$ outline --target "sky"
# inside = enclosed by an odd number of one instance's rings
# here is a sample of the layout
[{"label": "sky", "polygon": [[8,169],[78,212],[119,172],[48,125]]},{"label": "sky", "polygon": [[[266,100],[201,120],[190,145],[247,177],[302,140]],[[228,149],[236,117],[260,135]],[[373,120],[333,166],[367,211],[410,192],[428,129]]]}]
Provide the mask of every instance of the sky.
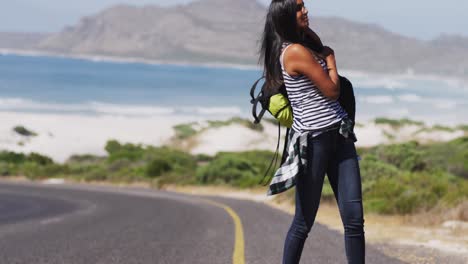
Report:
[{"label": "sky", "polygon": [[[342,17],[356,21],[377,24],[393,32],[421,39],[432,39],[443,33],[456,34],[468,36],[468,19],[465,14],[468,9],[468,1],[464,0],[394,0],[390,1],[368,0],[303,0],[309,10],[309,16],[333,16]],[[64,0],[2,0],[0,12],[0,31],[9,32],[56,32],[67,26],[76,24],[81,17],[94,14],[105,8],[120,3],[124,3],[136,5],[153,4],[165,6],[177,4],[185,4],[193,0]],[[271,2],[268,0],[258,0],[266,5]]]}]

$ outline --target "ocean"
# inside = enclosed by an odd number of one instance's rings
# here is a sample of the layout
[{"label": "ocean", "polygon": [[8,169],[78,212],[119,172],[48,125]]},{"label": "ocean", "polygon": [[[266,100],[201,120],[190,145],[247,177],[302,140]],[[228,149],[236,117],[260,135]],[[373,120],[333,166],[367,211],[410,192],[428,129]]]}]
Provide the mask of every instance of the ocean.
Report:
[{"label": "ocean", "polygon": [[[207,117],[233,116],[250,117],[251,110],[249,92],[251,84],[261,75],[261,70],[253,68],[230,68],[198,66],[165,65],[66,58],[42,56],[27,56],[4,54],[0,56],[0,111],[38,114],[115,115],[143,117],[163,115],[193,115]],[[341,70],[341,74],[349,78],[354,85],[357,102],[357,122],[364,122],[378,117],[399,118],[408,118],[429,123],[448,124],[468,124],[468,87],[461,81],[418,75],[411,73],[396,75],[370,74],[359,72]]]}]

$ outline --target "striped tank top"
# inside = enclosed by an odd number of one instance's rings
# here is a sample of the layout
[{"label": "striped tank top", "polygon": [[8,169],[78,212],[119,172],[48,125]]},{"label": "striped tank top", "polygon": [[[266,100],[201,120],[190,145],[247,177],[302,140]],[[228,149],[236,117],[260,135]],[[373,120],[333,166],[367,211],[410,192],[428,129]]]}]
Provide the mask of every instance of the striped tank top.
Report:
[{"label": "striped tank top", "polygon": [[[322,129],[340,122],[344,118],[349,116],[339,103],[338,101],[334,101],[324,96],[315,84],[305,75],[293,76],[289,75],[284,68],[283,61],[283,57],[286,50],[292,43],[283,43],[282,48],[282,52],[280,58],[280,62],[284,81],[289,100],[293,111],[293,124],[292,129],[297,132],[305,132],[313,130],[318,130],[311,133],[313,137],[323,133],[320,129]],[[327,72],[327,66],[325,61],[318,57],[314,56],[320,64],[325,72]]]}]

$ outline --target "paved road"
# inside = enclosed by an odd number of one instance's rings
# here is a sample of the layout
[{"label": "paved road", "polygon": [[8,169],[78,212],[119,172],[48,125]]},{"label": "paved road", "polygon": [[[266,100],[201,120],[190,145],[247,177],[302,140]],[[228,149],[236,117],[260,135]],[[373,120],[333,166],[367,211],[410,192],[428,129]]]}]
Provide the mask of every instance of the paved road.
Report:
[{"label": "paved road", "polygon": [[[49,185],[25,183],[11,183],[0,181],[0,263],[58,263],[62,264],[119,263],[198,264],[222,264],[237,263],[262,264],[281,263],[282,249],[285,235],[293,217],[276,209],[255,202],[214,197],[193,196],[171,192],[131,188],[101,187],[85,185]],[[310,234],[303,253],[301,263],[346,263],[342,235],[316,223]],[[368,263],[388,264],[401,262],[387,257],[368,245],[366,249]]]}]

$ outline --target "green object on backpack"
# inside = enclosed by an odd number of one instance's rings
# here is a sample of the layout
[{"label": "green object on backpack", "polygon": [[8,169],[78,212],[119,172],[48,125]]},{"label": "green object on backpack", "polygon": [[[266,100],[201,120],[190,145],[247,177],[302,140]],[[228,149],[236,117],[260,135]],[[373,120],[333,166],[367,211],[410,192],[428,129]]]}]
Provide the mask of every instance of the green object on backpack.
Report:
[{"label": "green object on backpack", "polygon": [[[252,108],[252,115],[254,118],[254,124],[259,124],[265,112],[268,111],[278,122],[278,124],[286,127],[291,128],[293,124],[293,111],[288,98],[286,88],[284,84],[278,85],[274,87],[269,87],[268,89],[266,82],[262,85],[260,92],[257,95],[255,92],[256,87],[261,80],[265,78],[263,75],[262,77],[256,80],[252,86],[250,92]],[[257,107],[260,102],[261,108],[259,114],[257,111]]]},{"label": "green object on backpack", "polygon": [[286,96],[285,96],[281,93],[277,93],[270,97],[269,102],[268,111],[277,119],[280,124],[284,126],[289,128],[292,127],[293,121],[293,112],[289,101]]}]

